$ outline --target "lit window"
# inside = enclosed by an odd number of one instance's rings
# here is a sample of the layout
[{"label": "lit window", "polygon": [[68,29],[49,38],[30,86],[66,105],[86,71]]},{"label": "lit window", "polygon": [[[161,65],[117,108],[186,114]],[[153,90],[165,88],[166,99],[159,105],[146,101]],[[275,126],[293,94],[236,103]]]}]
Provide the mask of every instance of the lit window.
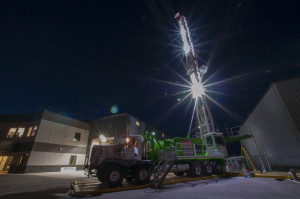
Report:
[{"label": "lit window", "polygon": [[35,136],[37,132],[38,126],[34,126],[31,133],[31,136]]},{"label": "lit window", "polygon": [[165,136],[163,132],[162,135],[163,138]]},{"label": "lit window", "polygon": [[32,127],[29,127],[27,131],[26,137],[29,137],[31,135]]},{"label": "lit window", "polygon": [[22,137],[24,133],[25,129],[26,128],[18,128],[18,130],[16,134],[17,137]]},{"label": "lit window", "polygon": [[140,126],[140,122],[138,121],[136,121],[136,126]]},{"label": "lit window", "polygon": [[76,165],[76,161],[77,157],[76,155],[72,155],[71,154],[70,159],[69,165],[73,166]]},{"label": "lit window", "polygon": [[10,138],[14,136],[16,132],[17,128],[10,128],[9,133],[8,131],[7,137]]},{"label": "lit window", "polygon": [[75,133],[74,140],[75,141],[80,141],[81,134],[79,133]]},{"label": "lit window", "polygon": [[17,165],[21,165],[23,159],[23,155],[20,155],[18,158],[16,166]]}]

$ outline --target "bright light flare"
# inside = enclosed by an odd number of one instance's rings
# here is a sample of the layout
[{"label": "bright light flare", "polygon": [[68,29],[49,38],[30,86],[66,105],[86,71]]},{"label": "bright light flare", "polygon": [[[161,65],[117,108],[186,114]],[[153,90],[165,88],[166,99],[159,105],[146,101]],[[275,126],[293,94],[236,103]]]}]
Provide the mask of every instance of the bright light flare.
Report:
[{"label": "bright light flare", "polygon": [[191,90],[193,95],[193,99],[194,98],[202,97],[205,93],[204,94],[204,89],[201,83],[196,83],[192,85]]},{"label": "bright light flare", "polygon": [[190,51],[190,46],[186,43],[184,43],[184,48],[185,54],[188,54]]},{"label": "bright light flare", "polygon": [[204,89],[202,84],[200,80],[199,82],[196,77],[196,74],[194,73],[192,73],[190,77],[191,77],[191,83],[192,81],[191,89],[193,96],[193,98],[196,98],[201,97],[201,99],[204,94]]},{"label": "bright light flare", "polygon": [[186,54],[188,54],[190,51],[190,46],[189,46],[187,37],[186,32],[183,26],[181,26],[180,29],[182,39],[184,46],[183,48]]},{"label": "bright light flare", "polygon": [[127,144],[128,142],[129,144],[130,139],[128,136],[125,140]]},{"label": "bright light flare", "polygon": [[101,141],[102,142],[106,142],[107,140],[105,136],[101,135],[99,136],[101,137],[99,137]]}]

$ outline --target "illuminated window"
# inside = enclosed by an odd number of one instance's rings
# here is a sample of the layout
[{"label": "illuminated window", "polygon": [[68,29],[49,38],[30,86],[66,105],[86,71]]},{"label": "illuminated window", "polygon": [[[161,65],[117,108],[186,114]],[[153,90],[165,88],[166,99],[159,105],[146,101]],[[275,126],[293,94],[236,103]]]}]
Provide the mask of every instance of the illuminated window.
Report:
[{"label": "illuminated window", "polygon": [[79,133],[75,133],[74,140],[74,141],[78,141],[76,142],[80,141],[81,134]]},{"label": "illuminated window", "polygon": [[165,136],[163,132],[162,135],[163,138]]},{"label": "illuminated window", "polygon": [[18,158],[16,165],[21,165],[23,159],[23,155],[20,155]]},{"label": "illuminated window", "polygon": [[140,126],[140,122],[138,121],[136,121],[136,126]]},{"label": "illuminated window", "polygon": [[11,138],[15,135],[17,128],[10,128],[10,129],[7,135],[8,138]]},{"label": "illuminated window", "polygon": [[72,155],[71,154],[70,159],[69,165],[73,166],[76,165],[76,161],[77,157],[76,155]]},{"label": "illuminated window", "polygon": [[37,132],[38,126],[34,126],[31,133],[31,136],[35,136]]},{"label": "illuminated window", "polygon": [[29,127],[27,131],[26,137],[29,137],[31,135],[32,127]]},{"label": "illuminated window", "polygon": [[18,128],[18,130],[16,134],[17,137],[22,137],[24,133],[25,129],[26,128]]}]

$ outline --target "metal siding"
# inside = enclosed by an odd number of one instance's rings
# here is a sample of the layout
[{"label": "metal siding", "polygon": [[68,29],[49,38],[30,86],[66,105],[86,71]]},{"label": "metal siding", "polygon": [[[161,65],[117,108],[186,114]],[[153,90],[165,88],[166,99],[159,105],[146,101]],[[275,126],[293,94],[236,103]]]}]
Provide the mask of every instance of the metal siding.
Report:
[{"label": "metal siding", "polygon": [[[145,125],[146,127],[145,123],[136,118],[132,116],[130,116],[130,124],[129,126],[130,128],[128,132],[130,134],[139,135],[143,135],[143,134],[145,130]],[[140,124],[138,127],[136,124],[137,120]]]},{"label": "metal siding", "polygon": [[298,79],[294,79],[285,81],[278,82],[274,84],[286,108],[295,127],[298,134],[299,140],[300,138],[300,78],[296,78]]},{"label": "metal siding", "polygon": [[[257,144],[258,149],[261,155],[266,154],[269,160],[272,167],[299,166],[300,164],[300,147],[299,140],[295,136],[294,129],[290,122],[287,114],[281,102],[279,97],[276,93],[273,85],[267,92],[246,121],[243,126],[241,130],[242,134],[249,134],[248,128],[251,131]],[[254,155],[258,155],[253,139],[249,139],[240,142],[247,147],[250,153]]]},{"label": "metal siding", "polygon": [[121,114],[123,115],[118,115],[110,117],[102,118],[94,120],[91,121],[91,134],[90,139],[99,138],[100,134],[106,137],[113,137],[117,138],[120,136],[128,134],[129,116],[128,114]]}]

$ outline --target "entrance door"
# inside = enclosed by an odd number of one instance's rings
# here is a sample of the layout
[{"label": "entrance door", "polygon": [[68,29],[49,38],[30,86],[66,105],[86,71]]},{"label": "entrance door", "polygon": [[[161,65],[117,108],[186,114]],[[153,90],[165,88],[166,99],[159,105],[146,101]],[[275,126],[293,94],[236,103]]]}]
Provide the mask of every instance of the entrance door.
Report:
[{"label": "entrance door", "polygon": [[0,156],[0,172],[3,173],[7,173],[9,170],[11,163],[13,159],[13,156]]}]

